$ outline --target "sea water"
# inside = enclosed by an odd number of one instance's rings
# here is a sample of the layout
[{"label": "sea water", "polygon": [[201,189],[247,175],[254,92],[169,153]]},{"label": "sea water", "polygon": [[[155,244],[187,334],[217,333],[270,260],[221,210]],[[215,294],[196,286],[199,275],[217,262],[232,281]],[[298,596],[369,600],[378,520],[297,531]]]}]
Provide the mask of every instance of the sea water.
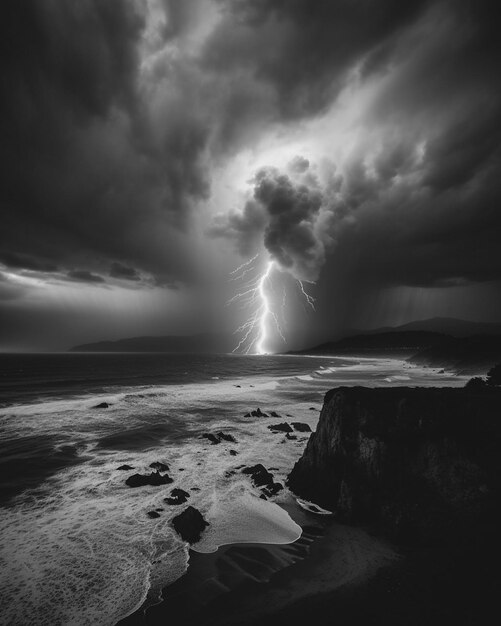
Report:
[{"label": "sea water", "polygon": [[[310,434],[297,432],[293,442],[267,428],[281,420],[307,422],[314,431],[325,391],[340,385],[464,385],[461,378],[391,360],[285,356],[254,357],[139,354],[63,354],[59,355],[0,355],[0,622],[8,624],[114,624],[146,602],[158,600],[161,589],[182,576],[188,566],[188,547],[172,528],[171,520],[189,504],[199,509],[210,524],[195,550],[208,553],[225,544],[246,542],[291,543],[299,537],[302,531],[279,504],[287,492],[265,502],[241,468],[262,462],[282,484],[303,449]],[[157,461],[169,464],[173,484],[130,488],[124,482],[132,473],[151,473],[150,464]],[[187,504],[171,507],[163,501],[176,486],[190,493]],[[232,435],[237,441],[212,445],[202,434],[221,431]],[[268,413],[275,411],[281,418],[245,417],[257,407]],[[116,469],[124,463],[134,467],[129,472]],[[156,509],[160,516],[152,520],[147,513]],[[109,408],[95,408],[104,401]]]}]

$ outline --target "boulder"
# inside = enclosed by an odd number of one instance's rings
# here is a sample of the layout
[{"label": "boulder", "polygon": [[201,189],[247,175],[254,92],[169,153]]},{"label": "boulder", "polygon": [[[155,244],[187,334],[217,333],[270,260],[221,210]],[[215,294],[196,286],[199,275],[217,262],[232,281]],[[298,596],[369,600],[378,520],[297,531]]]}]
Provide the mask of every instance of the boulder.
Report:
[{"label": "boulder", "polygon": [[164,472],[169,471],[169,467],[167,464],[157,461],[150,464],[149,467],[156,470],[160,472]]},{"label": "boulder", "polygon": [[256,465],[243,468],[242,473],[250,475],[253,482],[255,486],[260,487],[265,486],[269,486],[273,484],[273,474],[267,471],[265,467],[261,463]]},{"label": "boulder", "polygon": [[234,436],[230,434],[224,433],[220,431],[221,432],[216,433],[216,435],[219,439],[220,441],[223,440],[228,442],[237,443],[237,441]]},{"label": "boulder", "polygon": [[188,492],[178,488],[174,488],[171,492],[170,497],[164,498],[164,502],[170,505],[177,505],[185,503],[190,496]]},{"label": "boulder", "polygon": [[288,433],[293,432],[293,428],[287,423],[286,422],[278,424],[270,425],[267,428],[274,432],[284,432]]},{"label": "boulder", "polygon": [[180,514],[174,517],[172,521],[172,526],[185,542],[186,541],[191,544],[196,543],[200,540],[202,533],[209,524],[204,518],[198,509],[191,506],[189,506]]},{"label": "boulder", "polygon": [[299,432],[311,432],[311,429],[309,425],[305,423],[297,422],[293,422],[291,423],[295,430]]},{"label": "boulder", "polygon": [[205,433],[200,437],[207,439],[214,445],[221,443],[221,440],[215,435],[211,433]]},{"label": "boulder", "polygon": [[146,475],[139,474],[135,474],[131,476],[125,481],[128,486],[135,488],[144,486],[148,485],[157,486],[173,483],[173,479],[166,474],[161,474],[158,472],[153,472]]}]

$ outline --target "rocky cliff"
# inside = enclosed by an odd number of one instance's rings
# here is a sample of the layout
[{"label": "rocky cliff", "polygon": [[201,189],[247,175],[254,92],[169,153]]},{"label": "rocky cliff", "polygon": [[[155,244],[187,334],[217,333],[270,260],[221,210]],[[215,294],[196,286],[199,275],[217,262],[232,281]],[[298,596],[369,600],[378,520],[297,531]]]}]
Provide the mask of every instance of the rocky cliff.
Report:
[{"label": "rocky cliff", "polygon": [[340,520],[356,523],[371,523],[393,537],[425,540],[442,536],[492,518],[499,500],[501,469],[501,389],[491,389],[483,392],[445,388],[385,388],[341,387],[327,392],[316,432],[312,435],[302,457],[295,465],[288,479],[289,487],[298,495],[333,510]]}]

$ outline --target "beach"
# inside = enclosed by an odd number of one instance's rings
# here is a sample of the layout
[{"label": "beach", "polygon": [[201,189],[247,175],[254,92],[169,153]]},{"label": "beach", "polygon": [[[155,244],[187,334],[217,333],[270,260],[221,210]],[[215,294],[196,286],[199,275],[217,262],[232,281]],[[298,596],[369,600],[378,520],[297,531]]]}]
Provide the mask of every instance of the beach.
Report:
[{"label": "beach", "polygon": [[[388,360],[291,357],[288,363],[276,356],[269,374],[260,362],[258,371],[242,376],[227,374],[203,381],[163,385],[111,386],[99,393],[45,397],[25,403],[13,402],[1,409],[3,443],[17,438],[17,449],[11,449],[3,462],[17,460],[19,487],[1,508],[3,613],[7,623],[89,623],[114,624],[130,616],[129,620],[154,620],[158,612],[169,612],[170,595],[180,583],[188,597],[215,607],[219,598],[237,597],[241,583],[260,585],[264,606],[281,608],[296,599],[348,585],[396,559],[393,549],[351,528],[327,528],[325,518],[304,512],[286,488],[263,500],[263,493],[242,470],[261,463],[281,487],[311,434],[297,429],[292,434],[268,428],[284,422],[303,424],[314,431],[325,392],[336,384],[397,385],[463,385],[462,378]],[[200,543],[189,547],[172,528],[171,521],[187,504],[200,511],[209,524]],[[154,463],[168,464],[169,485],[131,488],[125,482],[134,473],[146,474]],[[59,461],[70,459],[62,469],[41,467],[36,485],[30,471],[38,469],[34,449],[45,459],[49,450]],[[186,505],[174,506],[164,503],[174,487],[190,493]],[[234,441],[211,442],[204,434],[230,434]],[[312,582],[306,585],[300,573],[304,567],[320,568],[307,576]],[[204,577],[212,581],[201,594],[199,588]],[[18,449],[25,440],[32,456]],[[284,575],[283,589],[273,587]],[[10,495],[17,485],[4,485]],[[216,574],[206,574],[215,566]],[[131,470],[117,469],[126,464]],[[258,410],[266,415],[251,415]]]}]

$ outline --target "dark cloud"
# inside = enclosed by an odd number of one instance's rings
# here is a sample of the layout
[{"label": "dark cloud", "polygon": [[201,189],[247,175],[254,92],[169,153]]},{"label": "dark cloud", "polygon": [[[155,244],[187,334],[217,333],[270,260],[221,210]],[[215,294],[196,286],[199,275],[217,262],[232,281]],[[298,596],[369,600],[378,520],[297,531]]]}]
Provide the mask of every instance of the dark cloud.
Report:
[{"label": "dark cloud", "polygon": [[111,267],[109,273],[111,277],[127,280],[138,281],[142,279],[140,275],[135,268],[129,267],[117,262],[114,262]]},{"label": "dark cloud", "polygon": [[[54,260],[54,264],[69,267],[95,259],[93,270],[110,263],[108,259],[119,256],[154,272],[169,265],[180,278],[188,278],[193,272],[189,259],[178,259],[182,234],[192,203],[208,194],[207,174],[201,160],[208,132],[197,111],[198,98],[186,105],[194,81],[184,60],[164,65],[164,74],[154,79],[155,67],[143,69],[141,53],[148,21],[143,4],[131,0],[89,1],[62,3],[28,1],[21,3],[8,2],[0,12],[0,86],[3,96],[0,105],[0,204],[3,217],[0,233],[0,249],[5,255],[24,254],[42,266],[46,257]],[[178,26],[162,30],[155,45],[161,50],[182,26],[182,19]],[[165,3],[173,17],[176,2]]]},{"label": "dark cloud", "polygon": [[242,213],[235,212],[219,217],[215,226],[209,233],[213,236],[227,238],[234,241],[240,253],[251,255],[263,244],[269,255],[282,269],[291,273],[295,278],[313,281],[317,279],[325,259],[326,250],[332,243],[333,232],[326,227],[331,223],[333,207],[329,205],[329,197],[322,188],[315,174],[309,171],[309,161],[303,157],[297,155],[287,168],[288,174],[280,172],[277,168],[269,167],[260,169],[255,175],[252,181],[253,188],[252,199],[248,200]]},{"label": "dark cloud", "polygon": [[[315,114],[330,105],[345,83],[355,64],[376,56],[381,47],[391,48],[392,39],[429,4],[424,0],[401,2],[397,0],[384,0],[377,2],[342,0],[220,0],[225,17],[211,37],[205,55],[207,66],[219,72],[233,72],[238,75],[243,73],[266,83],[273,89],[280,117],[292,118]],[[373,70],[380,66],[376,62],[372,62]]]},{"label": "dark cloud", "polygon": [[67,273],[68,278],[75,281],[91,283],[104,283],[105,281],[103,277],[92,273],[86,270],[72,270]]},{"label": "dark cloud", "polygon": [[[501,41],[494,16],[497,5],[489,0],[380,0],[196,0],[41,2],[8,0],[0,10],[0,263],[21,275],[58,273],[80,283],[104,282],[103,275],[136,282],[137,290],[161,285],[177,291],[204,282],[213,269],[208,261],[215,239],[201,239],[214,207],[211,184],[240,154],[251,155],[290,136],[302,138],[281,164],[301,153],[280,170],[271,158],[267,167],[245,173],[250,186],[240,189],[242,204],[222,205],[209,233],[232,239],[243,258],[262,249],[297,278],[320,278],[325,310],[331,313],[343,298],[346,316],[363,301],[349,293],[404,287],[440,290],[496,281],[501,275],[500,230],[501,146]],[[29,286],[3,281],[4,302],[13,303]],[[347,123],[339,112],[354,111]]]},{"label": "dark cloud", "polygon": [[18,254],[14,252],[0,251],[0,262],[9,267],[44,272],[53,272],[57,270],[57,265],[48,261],[24,254]]}]

